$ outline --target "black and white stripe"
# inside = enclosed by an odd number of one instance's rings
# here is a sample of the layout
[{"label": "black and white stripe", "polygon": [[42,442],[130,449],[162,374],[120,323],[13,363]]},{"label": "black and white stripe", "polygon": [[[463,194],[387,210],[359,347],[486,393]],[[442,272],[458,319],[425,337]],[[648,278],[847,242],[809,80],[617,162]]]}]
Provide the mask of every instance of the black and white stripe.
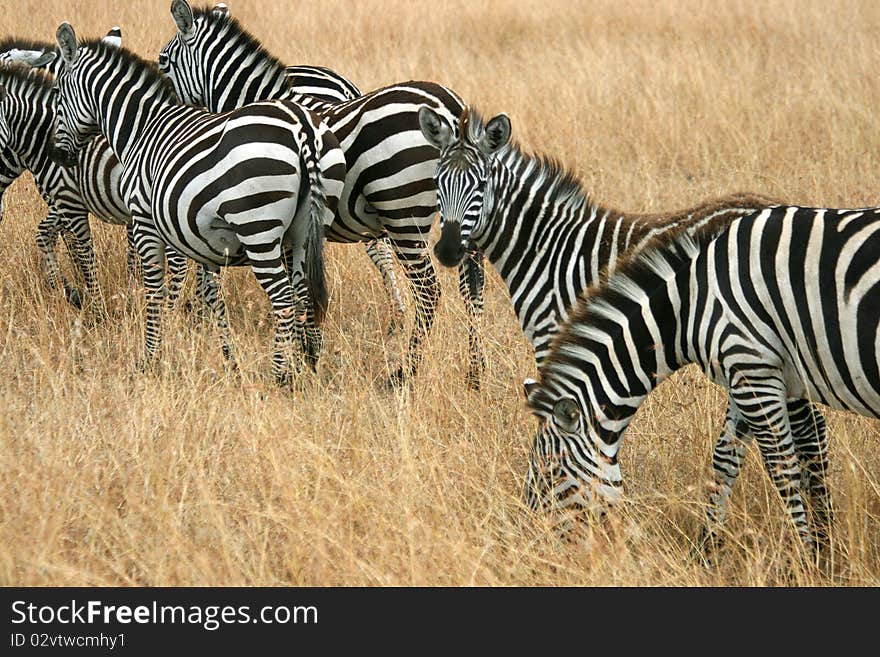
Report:
[{"label": "black and white stripe", "polygon": [[193,12],[184,0],[174,0],[171,11],[179,32],[160,51],[160,69],[171,78],[180,97],[188,103],[203,105],[214,111],[223,111],[263,98],[288,98],[315,109],[337,137],[346,157],[348,174],[336,218],[327,229],[327,239],[340,242],[359,242],[387,236],[415,291],[417,318],[410,342],[408,364],[391,377],[394,383],[414,373],[421,358],[421,343],[432,326],[440,291],[426,244],[436,209],[436,192],[433,181],[438,153],[421,134],[417,111],[426,104],[454,124],[463,109],[460,99],[450,90],[431,82],[409,82],[386,87],[341,104],[324,103],[290,88],[286,69],[225,11],[199,10]]},{"label": "black and white stripe", "polygon": [[[775,207],[734,219],[726,229],[715,224],[692,235],[682,230],[650,245],[608,277],[603,286],[589,289],[557,339],[541,371],[542,380],[528,391],[529,403],[542,422],[531,458],[528,489],[533,505],[590,506],[596,498],[615,499],[622,479],[617,458],[622,435],[640,405],[654,387],[683,365],[696,362],[713,381],[729,390],[728,440],[715,454],[717,484],[725,490],[713,493],[713,503],[724,503],[739,470],[745,441],[754,436],[767,469],[805,545],[827,540],[832,513],[826,485],[827,443],[825,424],[812,405],[818,403],[872,417],[880,415],[880,209],[848,210]],[[708,535],[713,536],[724,515],[710,513]],[[806,515],[805,492],[814,518],[812,532]],[[793,401],[810,401],[793,412]]]},{"label": "black and white stripe", "polygon": [[584,190],[579,180],[554,160],[528,155],[512,142],[510,118],[502,114],[486,122],[475,109],[464,111],[457,129],[427,107],[422,111],[421,124],[425,136],[441,151],[436,176],[442,233],[434,252],[444,266],[458,266],[472,245],[487,257],[506,283],[520,326],[534,350],[536,362],[539,367],[548,354],[552,340],[581,292],[597,281],[601,272],[614,268],[619,257],[640,247],[654,237],[685,223],[695,228],[705,223],[740,215],[773,203],[767,198],[749,194],[737,194],[710,200],[693,207],[668,214],[634,214],[621,212],[596,204]]},{"label": "black and white stripe", "polygon": [[[0,153],[0,198],[10,184],[25,170],[30,171],[41,194],[49,206],[47,215],[38,226],[36,241],[41,251],[44,269],[51,288],[62,287],[68,300],[77,306],[81,306],[81,295],[78,289],[63,276],[55,256],[55,246],[60,233],[69,244],[69,251],[81,270],[91,300],[97,300],[99,291],[95,271],[95,261],[88,216],[89,212],[106,223],[126,226],[128,235],[128,270],[134,272],[136,261],[130,214],[120,195],[119,183],[122,167],[103,137],[94,138],[78,155],[78,167],[63,168],[51,159],[51,145],[55,119],[54,104],[48,91],[62,63],[55,46],[34,41],[4,40],[0,47],[0,83],[8,88],[7,101],[3,107],[6,120],[11,124],[9,138],[0,142],[5,146]],[[186,259],[169,248],[167,254],[169,268],[172,272],[168,298],[174,302],[186,275]],[[117,47],[122,38],[119,28],[114,28],[101,41]]]},{"label": "black and white stripe", "polygon": [[[57,79],[58,99],[55,145],[58,153],[71,155],[81,150],[96,133],[103,134],[122,164],[121,191],[133,218],[135,241],[143,267],[147,298],[146,352],[149,362],[160,343],[159,324],[164,273],[163,248],[166,243],[216,272],[222,266],[250,266],[272,303],[276,326],[273,372],[281,383],[292,377],[288,353],[295,333],[302,335],[302,319],[313,311],[316,323],[321,321],[327,297],[323,264],[323,226],[332,216],[344,178],[344,158],[332,134],[308,111],[286,100],[258,103],[219,115],[181,104],[156,67],[127,50],[92,41],[78,43],[71,27],[65,23],[58,30],[58,41],[65,65]],[[306,334],[304,345],[313,365],[321,342]],[[225,330],[225,309],[220,298],[212,310]],[[231,351],[224,331],[224,353],[229,357]]]}]

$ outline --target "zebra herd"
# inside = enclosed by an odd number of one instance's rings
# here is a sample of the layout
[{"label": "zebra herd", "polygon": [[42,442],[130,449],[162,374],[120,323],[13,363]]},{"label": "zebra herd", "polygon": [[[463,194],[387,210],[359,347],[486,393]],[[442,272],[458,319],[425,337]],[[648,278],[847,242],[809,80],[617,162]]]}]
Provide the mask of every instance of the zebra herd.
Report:
[{"label": "zebra herd", "polygon": [[[708,552],[719,542],[728,500],[752,438],[807,551],[829,545],[832,520],[826,424],[818,404],[880,418],[880,210],[800,208],[755,194],[733,194],[663,215],[630,215],[599,206],[557,161],[528,154],[512,141],[511,120],[503,114],[487,120],[450,90],[433,82],[408,81],[365,93],[329,68],[283,65],[222,6],[193,10],[185,0],[174,0],[170,9],[177,31],[160,53],[157,66],[122,47],[116,29],[100,40],[80,40],[67,22],[58,27],[57,46],[13,39],[0,42],[0,192],[27,168],[50,207],[36,236],[50,285],[62,287],[69,302],[82,306],[81,293],[61,276],[53,251],[60,233],[82,273],[90,303],[100,298],[87,214],[128,227],[130,271],[140,265],[146,296],[145,368],[160,345],[162,307],[179,296],[188,258],[199,265],[197,293],[220,329],[223,356],[235,363],[217,274],[222,266],[249,266],[271,302],[276,324],[272,371],[279,383],[290,382],[303,363],[315,369],[323,345],[320,326],[328,301],[323,258],[324,241],[362,242],[381,273],[396,324],[405,310],[391,260],[399,260],[413,289],[416,317],[406,361],[388,383],[396,386],[415,376],[441,293],[428,248],[429,232],[438,209],[442,234],[433,251],[443,266],[456,267],[469,321],[468,384],[478,389],[485,365],[478,328],[483,306],[484,257],[492,263],[507,287],[523,333],[532,345],[541,381],[525,381],[527,402],[539,421],[524,486],[529,506],[588,515],[621,498],[622,476],[617,455],[627,426],[650,391],[677,369],[693,362],[728,392],[725,420],[713,454],[715,481],[698,547]],[[290,353],[298,342],[302,353],[291,362]]]}]

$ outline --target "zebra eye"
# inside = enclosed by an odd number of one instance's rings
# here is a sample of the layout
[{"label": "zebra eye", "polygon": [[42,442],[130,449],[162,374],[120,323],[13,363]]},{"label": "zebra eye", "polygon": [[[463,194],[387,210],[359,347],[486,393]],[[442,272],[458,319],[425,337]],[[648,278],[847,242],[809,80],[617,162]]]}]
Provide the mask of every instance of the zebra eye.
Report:
[{"label": "zebra eye", "polygon": [[163,52],[159,54],[158,63],[160,68],[167,68],[170,62],[168,54]]},{"label": "zebra eye", "polygon": [[580,423],[581,411],[576,401],[572,398],[566,397],[557,401],[553,408],[553,417],[557,424],[566,432],[573,433],[578,429]]}]

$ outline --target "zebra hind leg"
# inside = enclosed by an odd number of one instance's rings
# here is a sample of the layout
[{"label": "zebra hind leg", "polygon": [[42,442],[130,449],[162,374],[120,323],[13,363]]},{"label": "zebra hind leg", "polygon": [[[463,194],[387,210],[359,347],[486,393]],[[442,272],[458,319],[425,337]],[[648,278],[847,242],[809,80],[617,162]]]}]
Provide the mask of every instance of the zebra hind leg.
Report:
[{"label": "zebra hind leg", "polygon": [[802,488],[809,501],[809,514],[813,540],[820,552],[827,552],[830,548],[830,536],[833,519],[833,508],[831,496],[827,486],[828,462],[828,445],[826,421],[820,410],[808,400],[795,400],[788,403],[788,409],[795,447],[801,464]]},{"label": "zebra hind leg", "polygon": [[789,417],[784,382],[775,375],[756,380],[753,376],[740,390],[733,389],[731,393],[739,412],[748,423],[759,447],[765,468],[786,508],[802,544],[809,554],[813,552],[814,545],[801,492],[801,471],[798,455],[795,449]]},{"label": "zebra hind leg", "polygon": [[[274,350],[272,360],[272,371],[278,385],[289,385],[293,379],[290,357],[298,323],[295,300],[289,277],[282,260],[282,251],[280,239],[272,246],[257,243],[255,236],[242,234],[238,236],[242,242],[251,264],[252,271],[271,302],[275,323]],[[301,369],[298,363],[297,370]]]},{"label": "zebra hind leg", "polygon": [[398,330],[403,328],[405,324],[406,306],[399,287],[393,261],[393,252],[389,239],[384,237],[372,240],[366,243],[366,251],[372,262],[381,275],[388,302],[391,308],[391,312],[387,335],[391,336]]}]

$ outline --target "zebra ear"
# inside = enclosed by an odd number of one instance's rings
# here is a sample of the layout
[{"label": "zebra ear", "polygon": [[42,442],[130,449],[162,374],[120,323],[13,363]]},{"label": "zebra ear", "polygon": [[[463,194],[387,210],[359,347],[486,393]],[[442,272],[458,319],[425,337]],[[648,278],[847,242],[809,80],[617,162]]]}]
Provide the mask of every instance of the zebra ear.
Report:
[{"label": "zebra ear", "polygon": [[108,31],[107,35],[101,39],[102,42],[117,48],[121,47],[122,43],[122,36],[121,27],[115,26],[109,31]]},{"label": "zebra ear", "polygon": [[502,113],[491,119],[486,125],[485,130],[478,143],[479,148],[487,155],[492,155],[508,143],[511,135],[511,124],[508,116]]},{"label": "zebra ear", "polygon": [[22,50],[20,56],[11,58],[14,61],[20,62],[34,68],[39,68],[55,61],[58,53],[53,50]]},{"label": "zebra ear", "polygon": [[446,120],[430,107],[426,106],[422,106],[419,111],[419,123],[424,136],[430,144],[441,150],[447,147],[452,140],[452,129]]},{"label": "zebra ear", "polygon": [[216,17],[228,17],[230,14],[229,10],[226,4],[221,2],[216,4],[212,10],[212,14]]},{"label": "zebra ear", "polygon": [[526,378],[523,383],[523,389],[526,399],[529,400],[532,392],[536,390],[539,385],[537,381],[531,378]]},{"label": "zebra ear", "polygon": [[77,40],[73,27],[67,22],[63,22],[59,27],[56,33],[56,37],[63,60],[68,65],[73,65],[77,61],[79,54]]},{"label": "zebra ear", "polygon": [[569,397],[564,397],[556,402],[553,407],[553,417],[557,424],[566,432],[573,433],[577,430],[581,415],[581,411],[576,401]]},{"label": "zebra ear", "polygon": [[185,0],[173,0],[171,6],[171,13],[179,31],[184,36],[189,36],[192,32],[194,25],[194,16],[191,8]]}]

